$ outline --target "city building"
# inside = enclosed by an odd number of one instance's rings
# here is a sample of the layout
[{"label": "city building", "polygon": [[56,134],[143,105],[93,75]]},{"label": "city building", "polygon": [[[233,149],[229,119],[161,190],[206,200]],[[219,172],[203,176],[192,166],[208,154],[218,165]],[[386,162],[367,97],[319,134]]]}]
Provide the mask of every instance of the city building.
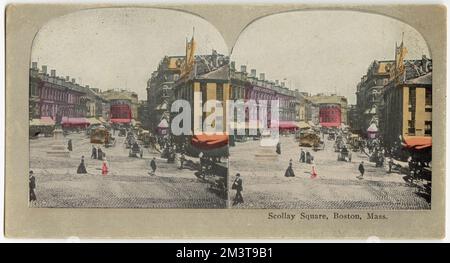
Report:
[{"label": "city building", "polygon": [[383,100],[384,104],[382,112],[384,121],[381,127],[381,135],[385,145],[398,145],[403,140],[408,137],[432,137],[432,60],[424,56],[420,59],[416,60],[407,60],[403,61],[402,66],[392,71],[390,79],[383,92]]},{"label": "city building", "polygon": [[48,117],[55,120],[57,115],[68,118],[85,117],[87,113],[86,102],[86,88],[76,83],[75,79],[68,76],[66,78],[60,77],[56,75],[56,70],[52,69],[49,76],[47,72],[47,66],[43,64],[41,70],[38,69],[37,62],[32,62],[32,67],[30,68],[29,85],[29,101],[30,119],[39,119],[44,117]]},{"label": "city building", "polygon": [[156,71],[153,72],[151,77],[147,83],[147,103],[148,113],[145,118],[149,118],[145,120],[141,119],[144,127],[153,131],[156,131],[159,125],[163,123],[170,123],[170,106],[175,98],[173,91],[173,87],[176,81],[179,79],[181,71],[181,66],[184,62],[185,56],[165,56],[160,62]]},{"label": "city building", "polygon": [[323,93],[320,93],[309,97],[309,100],[319,106],[319,125],[323,127],[341,127],[342,124],[347,125],[347,111],[348,103],[346,97],[333,94],[328,95]]},{"label": "city building", "polygon": [[383,120],[379,118],[381,115],[380,113],[382,101],[382,93],[384,86],[388,83],[390,74],[389,71],[394,65],[394,61],[390,60],[380,61],[375,60],[370,65],[366,74],[362,77],[360,82],[357,84],[356,99],[357,97],[356,109],[358,113],[358,118],[353,124],[352,129],[363,135],[367,135],[367,130],[371,125],[371,129],[378,129],[379,125]]},{"label": "city building", "polygon": [[138,107],[139,103],[138,99],[138,95],[134,92],[123,89],[109,89],[98,94],[108,102],[110,108],[109,112],[105,112],[102,114],[107,114],[111,122],[122,123],[130,123],[137,118],[138,114]]}]

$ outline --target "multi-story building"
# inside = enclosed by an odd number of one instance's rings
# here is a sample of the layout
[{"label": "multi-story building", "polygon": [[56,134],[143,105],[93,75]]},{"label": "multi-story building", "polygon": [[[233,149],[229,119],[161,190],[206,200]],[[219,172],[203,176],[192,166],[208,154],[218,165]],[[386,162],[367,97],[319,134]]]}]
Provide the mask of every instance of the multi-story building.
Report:
[{"label": "multi-story building", "polygon": [[360,82],[357,84],[356,99],[357,97],[356,109],[358,113],[358,120],[353,123],[353,129],[358,130],[361,134],[365,135],[369,126],[375,127],[379,128],[379,122],[384,121],[378,117],[380,117],[380,112],[382,105],[382,95],[383,88],[388,82],[390,76],[389,71],[394,65],[394,61],[390,60],[380,61],[375,60],[370,65],[367,71],[367,74],[362,77]]},{"label": "multi-story building", "polygon": [[176,81],[179,79],[181,71],[181,66],[184,62],[185,58],[184,56],[165,56],[160,62],[156,71],[153,72],[151,77],[147,83],[147,103],[148,113],[146,116],[146,120],[141,120],[145,128],[155,131],[161,122],[168,123],[170,122],[170,106],[175,98],[173,91],[173,87]]},{"label": "multi-story building", "polygon": [[339,127],[343,124],[347,125],[347,106],[348,102],[346,97],[333,94],[328,95],[321,93],[317,94],[309,97],[309,100],[319,106],[319,125],[326,127]]},{"label": "multi-story building", "polygon": [[[138,115],[138,108],[139,102],[137,93],[123,89],[110,89],[100,93],[99,95],[109,102],[111,109],[115,105],[128,105],[131,115],[130,119],[136,119]],[[110,108],[109,116],[110,114],[109,119],[113,118]],[[128,113],[119,113],[124,116],[128,116]],[[116,119],[120,119],[118,116]]]},{"label": "multi-story building", "polygon": [[43,65],[41,70],[38,69],[37,62],[32,62],[32,66],[30,69],[30,91],[29,89],[30,97],[30,118],[36,118],[49,117],[55,120],[57,115],[70,118],[77,117],[86,117],[86,87],[78,85],[73,77],[70,82],[70,77],[63,78],[56,75],[56,70],[50,70],[50,76],[47,72],[47,66]]},{"label": "multi-story building", "polygon": [[[266,80],[265,73],[260,73],[258,78],[256,69],[251,69],[249,74],[247,71],[247,66],[241,64],[240,71],[236,70],[234,62],[231,62],[230,73],[231,94],[230,97],[233,101],[240,100],[247,102],[251,100],[255,101],[257,107],[260,107],[260,101],[264,100],[267,101],[267,127],[270,127],[272,123],[271,101],[278,100],[279,104],[278,120],[280,129],[290,130],[298,128],[297,122],[300,120],[301,110],[298,99],[301,95],[297,91],[290,90],[286,87],[284,82]],[[250,115],[247,107],[245,110],[245,128],[248,134],[249,127]],[[237,124],[232,126],[238,127],[243,128],[242,125]],[[258,118],[259,114],[255,117]]]},{"label": "multi-story building", "polygon": [[382,113],[384,121],[381,127],[381,134],[384,144],[393,146],[399,144],[402,138],[409,137],[432,137],[432,60],[424,56],[418,60],[407,60],[403,62],[403,70],[397,70],[398,74],[392,74],[388,84],[384,87],[383,98],[384,105]]}]

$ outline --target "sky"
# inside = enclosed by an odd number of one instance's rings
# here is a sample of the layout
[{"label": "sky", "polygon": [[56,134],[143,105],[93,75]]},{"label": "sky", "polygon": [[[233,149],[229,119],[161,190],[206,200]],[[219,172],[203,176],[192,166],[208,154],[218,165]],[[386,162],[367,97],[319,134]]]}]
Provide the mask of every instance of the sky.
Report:
[{"label": "sky", "polygon": [[145,8],[105,8],[77,12],[51,20],[40,29],[33,43],[31,61],[37,61],[39,69],[42,65],[48,65],[48,73],[52,69],[56,69],[56,74],[63,77],[68,75],[75,79],[78,83],[103,90],[112,89],[127,89],[136,92],[140,100],[146,100],[146,86],[151,74],[157,67],[161,59],[166,55],[185,55],[185,48],[186,38],[191,39],[195,26],[195,37],[197,44],[197,54],[210,54],[212,49],[216,49],[220,53],[226,54],[228,49],[219,32],[208,22],[196,16],[186,13],[168,10]]},{"label": "sky", "polygon": [[322,92],[329,93],[335,93],[346,96],[350,104],[354,104],[356,100],[355,92],[357,84],[374,60],[393,60],[395,55],[395,42],[400,43],[404,31],[404,44],[408,50],[407,59],[421,58],[423,54],[430,58],[426,43],[418,32],[407,24],[385,16],[359,12],[343,11],[299,11],[273,15],[257,20],[251,24],[242,32],[233,48],[231,59],[236,61],[236,67],[240,68],[240,64],[247,64],[247,70],[255,68],[259,77],[259,72],[264,72],[267,79],[276,80],[284,80],[290,88],[314,94]]},{"label": "sky", "polygon": [[[288,87],[313,94],[322,92],[335,93],[346,96],[350,104],[354,104],[356,100],[355,94],[356,86],[373,60],[387,60],[394,59],[395,43],[401,41],[404,31],[404,43],[408,50],[407,59],[419,58],[424,54],[429,57],[428,47],[419,33],[407,24],[385,16],[359,12],[345,11],[297,11],[268,16],[255,21],[245,28],[232,49],[231,59],[236,61],[236,68],[245,63],[249,72],[254,67],[258,73],[264,72],[267,79],[285,81]],[[37,61],[39,66],[48,65],[48,71],[55,68],[58,76],[69,76],[76,79],[78,83],[103,90],[112,89],[127,89],[136,92],[141,100],[146,98],[146,86],[152,72],[157,69],[158,64],[165,55],[184,55],[186,38],[190,39],[195,26],[195,38],[197,42],[197,54],[210,54],[212,49],[227,55],[228,49],[221,35],[213,25],[203,19],[191,14],[170,10],[146,8],[106,8],[81,11],[51,20],[39,31],[33,43],[31,61]]]}]

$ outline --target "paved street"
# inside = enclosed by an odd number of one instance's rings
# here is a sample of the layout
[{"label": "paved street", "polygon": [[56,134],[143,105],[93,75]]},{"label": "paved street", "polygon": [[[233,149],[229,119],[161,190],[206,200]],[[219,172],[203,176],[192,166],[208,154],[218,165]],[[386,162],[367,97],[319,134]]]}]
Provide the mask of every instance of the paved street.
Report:
[{"label": "paved street", "polygon": [[[236,208],[289,208],[322,209],[381,209],[385,210],[396,209],[430,209],[430,205],[422,198],[416,194],[415,188],[410,186],[402,179],[402,175],[394,173],[390,174],[386,173],[388,167],[376,168],[374,163],[370,163],[365,155],[352,152],[352,163],[337,161],[337,154],[333,149],[333,141],[325,140],[325,151],[312,152],[311,148],[303,147],[303,149],[308,150],[314,155],[318,177],[314,179],[310,179],[311,166],[304,163],[300,164],[298,160],[300,148],[293,137],[281,137],[281,154],[276,161],[261,160],[254,156],[259,146],[259,141],[247,141],[230,148],[230,184],[238,171],[243,179],[243,195],[245,203],[233,207]],[[285,177],[284,174],[291,158],[293,159],[293,166],[296,177]],[[362,159],[365,163],[366,172],[362,180],[355,178],[359,175],[358,166]],[[234,197],[235,191],[230,192],[230,198]]]},{"label": "paved street", "polygon": [[[64,139],[73,139],[73,151],[70,158],[47,157],[46,151],[50,148],[51,138],[41,138],[34,140],[30,140],[30,169],[34,171],[37,183],[36,191],[37,199],[35,206],[42,207],[103,207],[126,208],[224,208],[226,202],[208,190],[208,184],[199,181],[192,171],[188,169],[178,170],[178,163],[168,164],[165,159],[159,158],[159,154],[144,148],[144,159],[128,157],[128,151],[123,144],[124,138],[116,136],[117,141],[115,146],[107,149],[101,147],[106,153],[109,166],[109,173],[105,177],[101,175],[101,161],[90,159],[91,147],[88,137],[82,133],[69,135]],[[152,157],[156,157],[157,169],[156,176],[148,176],[149,162]],[[88,174],[77,174],[76,171],[82,155],[84,155]]]}]

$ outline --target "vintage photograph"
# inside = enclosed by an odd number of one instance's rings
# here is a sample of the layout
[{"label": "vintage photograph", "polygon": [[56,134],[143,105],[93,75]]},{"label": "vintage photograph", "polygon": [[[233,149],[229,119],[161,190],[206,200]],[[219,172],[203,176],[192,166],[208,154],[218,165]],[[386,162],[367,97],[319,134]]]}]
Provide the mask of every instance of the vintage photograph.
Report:
[{"label": "vintage photograph", "polygon": [[385,16],[353,11],[315,11],[287,12],[260,18],[244,29],[233,47],[229,49],[218,30],[202,18],[178,11],[130,8],[105,8],[80,11],[54,19],[40,29],[33,42],[29,73],[29,132],[30,144],[29,203],[31,207],[154,208],[223,208],[354,209],[410,210],[431,208],[432,90],[432,59],[426,42],[414,28],[400,21]]},{"label": "vintage photograph", "polygon": [[203,93],[210,98],[216,89],[228,89],[228,50],[219,32],[205,20],[195,15],[171,10],[146,8],[101,8],[81,11],[53,19],[40,29],[33,42],[29,72],[29,136],[30,140],[29,203],[30,207],[71,208],[87,207],[92,208],[225,208],[228,197],[226,187],[228,144],[228,136],[184,135],[174,136],[170,128],[172,115],[171,106],[176,99],[181,97],[192,103],[194,87],[207,87],[208,92]]},{"label": "vintage photograph", "polygon": [[[432,89],[432,60],[425,40],[414,28],[400,21],[386,16],[354,11],[302,11],[281,13],[261,18],[248,25],[240,35],[231,53],[230,80],[233,99],[254,100],[259,105],[262,100],[279,100],[279,108],[277,121],[279,140],[275,145],[265,146],[260,143],[263,138],[273,136],[270,132],[251,134],[247,122],[252,119],[247,115],[244,123],[239,123],[233,126],[242,131],[230,146],[229,180],[231,208],[333,209],[365,209],[400,210],[431,209]],[[267,126],[273,125],[272,115],[268,113]]]}]

